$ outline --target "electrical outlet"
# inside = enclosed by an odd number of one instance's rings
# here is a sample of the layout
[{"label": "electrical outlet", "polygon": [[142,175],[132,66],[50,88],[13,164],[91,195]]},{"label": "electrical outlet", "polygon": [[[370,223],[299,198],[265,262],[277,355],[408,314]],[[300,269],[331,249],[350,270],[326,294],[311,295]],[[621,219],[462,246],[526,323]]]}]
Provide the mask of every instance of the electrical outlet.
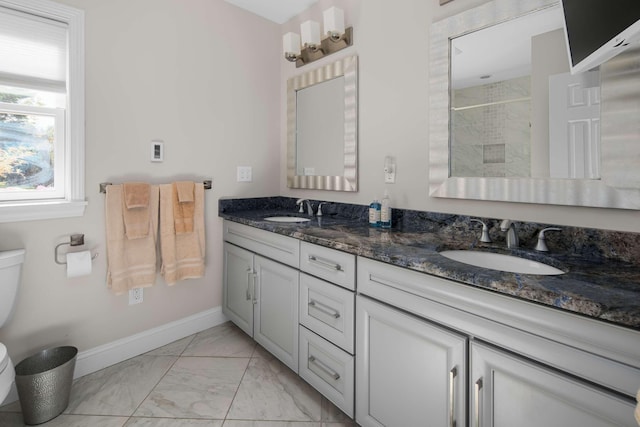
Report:
[{"label": "electrical outlet", "polygon": [[237,169],[237,182],[251,182],[252,180],[252,167],[250,166],[238,166]]},{"label": "electrical outlet", "polygon": [[129,290],[129,305],[131,305],[138,304],[143,302],[143,288],[135,288]]}]

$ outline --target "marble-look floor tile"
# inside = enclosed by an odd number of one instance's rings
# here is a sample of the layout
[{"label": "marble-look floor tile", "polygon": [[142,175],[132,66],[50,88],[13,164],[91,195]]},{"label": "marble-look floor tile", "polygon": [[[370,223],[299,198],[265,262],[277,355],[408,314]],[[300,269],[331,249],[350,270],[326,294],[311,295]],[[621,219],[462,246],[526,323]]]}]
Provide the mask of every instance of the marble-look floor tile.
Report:
[{"label": "marble-look floor tile", "polygon": [[348,422],[344,423],[336,422],[322,422],[321,427],[357,427],[357,424],[354,422]]},{"label": "marble-look floor tile", "polygon": [[356,426],[352,419],[330,401],[324,397],[322,397],[322,409],[321,420],[324,422],[336,423],[340,423],[346,426]]},{"label": "marble-look floor tile", "polygon": [[21,409],[19,401],[15,401],[15,402],[10,403],[3,405],[5,406],[0,406],[0,413],[5,412],[21,412]]},{"label": "marble-look floor tile", "polygon": [[243,420],[228,420],[224,422],[223,427],[321,427],[321,424],[318,422],[301,422],[279,421],[261,421],[255,420],[251,421]]},{"label": "marble-look floor tile", "polygon": [[156,417],[224,419],[230,406],[250,359],[246,358],[228,358],[186,357],[182,356],[133,415],[143,417]]},{"label": "marble-look floor tile", "polygon": [[196,334],[193,340],[181,355],[186,356],[223,357],[251,357],[256,345],[252,338],[247,335],[231,322],[217,326]]},{"label": "marble-look floor tile", "polygon": [[172,366],[178,358],[167,356],[147,356],[143,355],[130,359],[81,378],[74,382],[71,393],[70,402],[65,414],[117,415],[130,416]]},{"label": "marble-look floor tile", "polygon": [[191,342],[196,335],[191,335],[191,336],[178,340],[164,346],[160,347],[145,354],[145,355],[160,356],[180,356]]},{"label": "marble-look floor tile", "polygon": [[[98,416],[88,415],[72,415],[63,414],[39,426],[46,427],[123,427],[128,419],[128,417]],[[25,425],[21,414],[11,413],[2,413],[0,416],[0,426],[5,427],[21,427]]]},{"label": "marble-look floor tile", "polygon": [[187,419],[163,418],[144,418],[132,417],[124,427],[223,427],[223,420],[209,420]]},{"label": "marble-look floor tile", "polygon": [[321,413],[321,395],[305,382],[296,374],[275,358],[252,358],[238,390],[228,415],[226,419],[243,420],[253,420],[320,421]]},{"label": "marble-look floor tile", "polygon": [[252,357],[257,358],[269,359],[270,360],[275,358],[275,356],[274,356],[265,349],[260,344],[256,344],[255,349],[252,355]]}]

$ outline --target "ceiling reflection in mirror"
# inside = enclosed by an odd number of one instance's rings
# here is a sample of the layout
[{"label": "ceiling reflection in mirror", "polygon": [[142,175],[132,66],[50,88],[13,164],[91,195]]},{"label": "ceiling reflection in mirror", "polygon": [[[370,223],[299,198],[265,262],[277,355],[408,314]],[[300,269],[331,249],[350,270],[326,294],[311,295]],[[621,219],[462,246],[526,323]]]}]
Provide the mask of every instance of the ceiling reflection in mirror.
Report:
[{"label": "ceiling reflection in mirror", "polygon": [[563,15],[560,7],[550,7],[451,39],[450,54],[451,67],[450,110],[451,133],[450,138],[450,177],[497,177],[598,179],[600,159],[600,84],[597,70],[581,75],[571,75],[563,29]]}]

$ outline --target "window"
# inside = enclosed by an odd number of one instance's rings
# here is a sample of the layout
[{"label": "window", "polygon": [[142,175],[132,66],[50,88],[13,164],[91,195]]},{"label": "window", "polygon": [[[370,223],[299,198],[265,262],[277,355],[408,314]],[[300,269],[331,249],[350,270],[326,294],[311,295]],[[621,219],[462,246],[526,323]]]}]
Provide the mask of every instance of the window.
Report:
[{"label": "window", "polygon": [[47,0],[0,0],[0,104],[0,222],[78,216],[83,215],[85,206],[84,192],[84,16],[82,11]]}]

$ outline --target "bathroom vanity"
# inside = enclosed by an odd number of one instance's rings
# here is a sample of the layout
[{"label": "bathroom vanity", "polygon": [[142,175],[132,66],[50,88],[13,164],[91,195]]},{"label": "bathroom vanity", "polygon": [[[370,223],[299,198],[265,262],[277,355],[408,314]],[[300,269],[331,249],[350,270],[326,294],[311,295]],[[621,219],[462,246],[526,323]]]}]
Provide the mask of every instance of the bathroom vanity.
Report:
[{"label": "bathroom vanity", "polygon": [[[220,216],[224,218],[225,254],[224,313],[245,331],[253,324],[253,337],[362,426],[445,425],[449,426],[550,425],[634,426],[634,396],[640,385],[640,315],[637,282],[640,272],[637,266],[614,262],[618,275],[611,273],[605,287],[600,279],[607,271],[607,262],[595,267],[571,258],[555,259],[566,273],[557,277],[509,273],[470,266],[443,257],[438,251],[466,244],[481,250],[494,251],[497,244],[478,246],[475,227],[454,235],[462,223],[452,226],[438,216],[438,229],[417,230],[399,224],[391,231],[369,229],[364,221],[337,215],[311,219],[304,223],[270,223],[263,219],[271,214],[294,215],[294,208],[287,212],[278,207],[242,210],[228,209],[228,201],[221,201]],[[613,308],[612,295],[622,297],[629,302]],[[276,264],[287,273],[274,273]],[[244,261],[231,261],[241,253]],[[245,320],[252,313],[254,321]]]},{"label": "bathroom vanity", "polygon": [[224,229],[224,262],[223,313],[244,331],[328,398],[347,415],[354,417],[354,346],[355,256],[349,254],[225,220]]}]

